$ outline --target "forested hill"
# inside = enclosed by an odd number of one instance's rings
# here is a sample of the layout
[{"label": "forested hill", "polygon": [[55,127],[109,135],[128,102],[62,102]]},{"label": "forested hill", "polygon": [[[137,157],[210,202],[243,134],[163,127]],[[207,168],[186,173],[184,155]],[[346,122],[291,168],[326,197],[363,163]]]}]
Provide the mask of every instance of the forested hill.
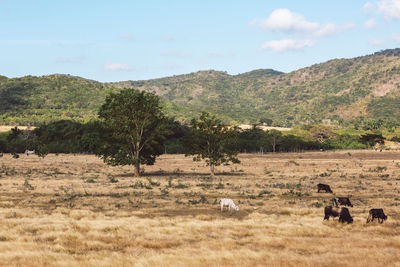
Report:
[{"label": "forested hill", "polygon": [[95,111],[103,101],[108,92],[113,90],[98,82],[68,75],[57,74],[40,77],[28,76],[20,78],[7,79],[0,77],[0,124],[35,124],[63,119],[74,119],[82,121],[95,117],[96,113]]},{"label": "forested hill", "polygon": [[393,120],[400,124],[400,49],[392,49],[365,56],[349,59],[336,59],[288,73],[283,73],[269,69],[253,71],[233,76],[221,71],[201,71],[184,75],[141,81],[128,81],[104,84],[94,81],[67,75],[53,75],[37,77],[29,76],[11,79],[0,75],[0,124],[21,124],[45,122],[68,118],[83,121],[96,117],[97,109],[103,102],[108,92],[125,87],[132,87],[155,93],[164,99],[167,112],[181,120],[190,119],[202,110],[210,111],[227,122],[246,123],[255,123],[261,120],[268,121],[277,126],[289,126],[302,122],[319,122],[324,119],[349,121],[361,116],[367,119],[378,119]]},{"label": "forested hill", "polygon": [[176,104],[196,111],[205,109],[239,122],[257,122],[261,119],[272,119],[274,125],[287,126],[306,121],[318,122],[324,119],[339,120],[350,120],[362,116],[368,119],[374,118],[393,119],[400,123],[400,49],[380,51],[372,55],[348,59],[336,59],[288,73],[282,73],[271,70],[258,70],[233,76],[227,74],[223,72],[209,71],[203,71],[186,75],[143,81],[129,81],[110,84],[119,87],[133,87],[157,93],[169,101]]}]

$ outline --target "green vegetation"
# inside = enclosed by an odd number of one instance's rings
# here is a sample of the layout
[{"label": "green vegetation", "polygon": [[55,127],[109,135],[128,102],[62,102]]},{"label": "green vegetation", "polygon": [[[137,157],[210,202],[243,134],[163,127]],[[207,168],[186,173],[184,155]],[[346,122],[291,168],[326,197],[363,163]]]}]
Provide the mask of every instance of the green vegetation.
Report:
[{"label": "green vegetation", "polygon": [[[0,133],[0,153],[22,153],[27,149],[31,150],[35,149],[38,156],[43,156],[49,153],[92,153],[101,155],[108,146],[120,149],[127,147],[127,143],[119,143],[111,137],[110,131],[99,120],[86,123],[81,123],[70,121],[58,121],[47,125],[43,125],[33,130],[22,130],[15,128],[8,132]],[[244,130],[237,128],[225,129],[229,135],[224,137],[216,133],[217,129],[206,128],[202,131],[193,123],[194,128],[178,123],[174,119],[164,120],[165,134],[157,147],[157,153],[177,153],[191,155],[197,155],[196,159],[202,159],[202,151],[206,151],[203,158],[207,159],[207,139],[211,145],[217,147],[216,158],[222,157],[228,151],[233,155],[238,152],[247,153],[259,153],[274,152],[274,138],[276,131],[269,130],[265,131],[255,126],[249,129]],[[297,126],[289,131],[279,132],[279,142],[275,142],[275,152],[297,152],[309,150],[350,149],[381,148],[385,150],[385,139],[395,142],[400,141],[398,129],[393,132],[376,130],[376,131],[355,130],[351,128],[344,128],[335,126],[309,125]],[[313,129],[324,129],[332,134],[330,138],[320,138]],[[299,162],[289,161],[288,163],[298,167]],[[269,170],[265,170],[265,174],[272,175]],[[207,115],[217,121],[215,117]],[[225,164],[221,160],[218,164]],[[174,172],[179,173],[179,168]],[[389,137],[397,133],[395,137]],[[219,127],[223,128],[222,123]]]},{"label": "green vegetation", "polygon": [[37,125],[62,120],[71,120],[84,123],[96,118],[99,107],[110,92],[117,92],[122,88],[129,87],[160,95],[166,114],[182,122],[188,122],[205,110],[216,115],[224,122],[231,125],[243,123],[250,124],[264,123],[263,125],[289,127],[301,124],[320,124],[326,122],[347,126],[353,125],[357,128],[369,127],[367,122],[379,120],[388,127],[400,124],[400,86],[398,82],[400,73],[400,49],[392,49],[366,56],[349,59],[337,59],[298,70],[286,74],[272,70],[257,70],[237,75],[229,75],[224,72],[212,70],[143,81],[128,81],[104,84],[94,81],[68,75],[30,76],[15,78],[0,77],[0,124],[17,125]]},{"label": "green vegetation", "polygon": [[238,75],[232,76],[220,71],[200,71],[195,73],[145,81],[130,81],[107,84],[119,87],[132,87],[153,92],[182,109],[191,110],[186,116],[171,106],[175,116],[184,120],[193,117],[202,110],[206,110],[216,115],[228,124],[243,123],[251,124],[263,122],[267,125],[289,127],[303,123],[317,124],[326,121],[352,124],[359,116],[364,116],[363,120],[367,121],[379,118],[389,123],[400,124],[400,109],[397,104],[400,100],[400,94],[398,82],[400,71],[400,49],[383,51],[372,55],[349,59],[337,59],[305,68],[285,74],[271,70],[258,70]]},{"label": "green vegetation", "polygon": [[199,119],[193,119],[191,123],[192,129],[187,141],[187,146],[190,148],[186,155],[195,155],[194,160],[196,161],[205,160],[207,165],[210,166],[211,176],[214,176],[216,166],[223,164],[228,164],[229,162],[240,163],[236,156],[238,152],[236,145],[237,141],[237,133],[235,130],[223,125],[221,121],[214,116],[209,114],[210,113],[203,112]]},{"label": "green vegetation", "polygon": [[107,94],[114,89],[107,87],[99,82],[68,75],[57,75],[42,76],[40,77],[28,76],[20,78],[6,79],[0,79],[0,124],[38,125],[42,123],[47,123],[62,120],[74,120],[82,122],[86,122],[97,117],[97,110]]},{"label": "green vegetation", "polygon": [[[215,166],[236,161],[237,152],[254,153],[302,151],[307,150],[380,148],[385,149],[385,140],[400,142],[400,92],[398,83],[400,66],[400,49],[393,49],[358,58],[333,60],[286,74],[270,70],[258,70],[233,76],[224,72],[206,71],[146,81],[131,81],[105,84],[68,75],[32,76],[10,79],[0,75],[0,124],[15,124],[38,125],[34,130],[22,130],[16,127],[7,133],[0,133],[0,152],[13,153],[15,159],[26,150],[35,150],[37,155],[44,156],[48,153],[94,153],[101,156],[107,163],[115,165],[134,164],[137,176],[140,172],[140,164],[153,164],[157,155],[164,153],[183,153],[187,155],[195,155],[195,159],[205,159],[213,174]],[[291,130],[282,132],[275,129],[264,130],[261,126],[293,126]],[[238,123],[252,123],[253,127],[245,130],[229,126]],[[135,88],[122,89],[122,85]]]},{"label": "green vegetation", "polygon": [[104,134],[100,141],[100,148],[97,154],[103,158],[104,162],[111,165],[134,165],[136,178],[140,175],[140,164],[146,164],[150,165],[154,164],[156,157],[164,152],[164,142],[167,132],[166,121],[160,103],[159,97],[151,93],[143,92],[133,89],[126,89],[116,93],[111,93],[106,99],[99,111],[99,116],[103,123],[104,129]]}]

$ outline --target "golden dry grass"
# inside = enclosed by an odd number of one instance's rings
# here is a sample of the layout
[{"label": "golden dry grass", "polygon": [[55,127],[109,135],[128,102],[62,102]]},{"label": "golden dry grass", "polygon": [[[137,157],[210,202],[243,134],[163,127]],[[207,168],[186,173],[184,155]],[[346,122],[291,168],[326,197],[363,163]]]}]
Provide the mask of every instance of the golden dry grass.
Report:
[{"label": "golden dry grass", "polygon": [[[240,155],[241,165],[218,167],[219,174],[213,178],[208,175],[208,168],[181,155],[164,155],[152,166],[146,166],[146,175],[135,180],[131,167],[109,167],[92,155],[49,155],[43,159],[30,155],[14,159],[7,154],[0,158],[0,266],[21,266],[274,266],[354,266],[379,265],[400,266],[400,208],[400,152],[382,151],[342,151],[336,152],[281,153],[264,155]],[[323,207],[329,204],[333,194],[316,193],[316,183],[329,183],[336,196],[350,196],[355,208],[350,208],[355,223],[349,225],[330,220],[323,222]],[[382,224],[375,223],[365,224],[369,209],[382,207],[389,219]],[[236,213],[220,212],[217,200],[221,197],[231,197],[241,210]]]},{"label": "golden dry grass", "polygon": [[[17,126],[5,125],[0,125],[0,132],[7,132],[11,130],[13,128]],[[22,130],[26,130],[27,129],[32,130],[36,128],[37,127],[31,126],[18,126],[17,125],[18,129]]]}]

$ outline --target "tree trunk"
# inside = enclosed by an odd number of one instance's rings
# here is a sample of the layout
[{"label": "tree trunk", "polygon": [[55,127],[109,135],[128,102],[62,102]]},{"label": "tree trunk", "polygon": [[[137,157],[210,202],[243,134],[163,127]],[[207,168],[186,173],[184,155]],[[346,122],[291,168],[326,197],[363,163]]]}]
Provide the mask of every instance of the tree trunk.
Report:
[{"label": "tree trunk", "polygon": [[273,140],[273,151],[275,154],[276,148],[276,138],[274,135]]},{"label": "tree trunk", "polygon": [[136,162],[135,165],[134,175],[135,177],[139,177],[140,175],[140,162]]},{"label": "tree trunk", "polygon": [[215,177],[215,167],[214,163],[210,163],[210,168],[212,178],[214,175]]},{"label": "tree trunk", "polygon": [[138,142],[136,142],[136,151],[133,153],[135,153],[134,157],[135,155],[134,163],[135,161],[135,177],[139,177],[140,175],[140,152],[139,147],[140,143]]}]

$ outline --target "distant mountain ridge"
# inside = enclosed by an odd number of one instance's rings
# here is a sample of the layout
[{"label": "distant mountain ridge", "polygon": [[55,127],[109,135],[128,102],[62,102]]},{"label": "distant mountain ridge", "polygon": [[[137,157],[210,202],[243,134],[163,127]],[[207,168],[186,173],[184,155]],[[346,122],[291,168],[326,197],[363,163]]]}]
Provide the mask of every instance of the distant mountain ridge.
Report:
[{"label": "distant mountain ridge", "polygon": [[120,90],[120,88],[131,87],[155,93],[164,99],[167,113],[181,120],[188,120],[204,110],[211,112],[229,123],[256,123],[260,121],[268,121],[277,126],[289,126],[300,123],[309,122],[315,123],[324,120],[336,121],[340,120],[349,121],[361,116],[367,119],[377,119],[392,120],[400,124],[400,49],[389,49],[365,56],[348,59],[335,59],[288,73],[284,73],[269,69],[260,69],[236,75],[230,75],[225,72],[210,70],[156,79],[137,81],[124,81],[112,83],[103,83],[67,75],[53,75],[38,77],[29,76],[11,79],[0,75],[0,124],[33,119],[32,123],[67,118],[84,121],[96,116],[97,109],[103,102],[108,92]]}]

